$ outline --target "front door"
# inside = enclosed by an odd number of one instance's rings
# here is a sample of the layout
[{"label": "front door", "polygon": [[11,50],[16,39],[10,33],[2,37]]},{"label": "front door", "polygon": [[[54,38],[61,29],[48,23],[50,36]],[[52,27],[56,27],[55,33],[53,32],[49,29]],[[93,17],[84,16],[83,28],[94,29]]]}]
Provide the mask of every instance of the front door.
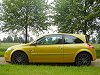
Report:
[{"label": "front door", "polygon": [[36,46],[34,48],[34,52],[32,54],[33,58],[33,62],[49,62],[47,63],[52,62],[63,62],[63,48],[62,39],[62,35],[57,35],[59,34],[55,35],[51,35],[45,36],[36,41]]}]

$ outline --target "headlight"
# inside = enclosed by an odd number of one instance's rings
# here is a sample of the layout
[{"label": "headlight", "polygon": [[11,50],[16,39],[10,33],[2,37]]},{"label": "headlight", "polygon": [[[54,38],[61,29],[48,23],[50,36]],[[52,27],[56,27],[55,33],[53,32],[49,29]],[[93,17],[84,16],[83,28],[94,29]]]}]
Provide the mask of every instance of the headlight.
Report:
[{"label": "headlight", "polygon": [[8,48],[7,51],[12,50],[11,48]]}]

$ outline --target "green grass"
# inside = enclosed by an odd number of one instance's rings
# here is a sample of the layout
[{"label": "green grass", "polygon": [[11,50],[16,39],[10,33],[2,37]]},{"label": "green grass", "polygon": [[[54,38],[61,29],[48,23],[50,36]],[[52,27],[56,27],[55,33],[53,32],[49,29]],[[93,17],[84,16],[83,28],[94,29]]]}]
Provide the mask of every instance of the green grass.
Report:
[{"label": "green grass", "polygon": [[14,45],[20,44],[18,43],[0,43],[0,56],[4,56],[4,54],[7,49],[8,48]]},{"label": "green grass", "polygon": [[98,49],[99,51],[100,49],[100,44],[93,44],[93,45],[97,52]]},{"label": "green grass", "polygon": [[11,46],[19,44],[20,43],[0,43],[0,47],[4,47],[7,48]]},{"label": "green grass", "polygon": [[100,44],[93,44],[93,45],[96,50],[97,59],[98,58],[100,58]]},{"label": "green grass", "polygon": [[[1,43],[0,46],[0,56],[4,56],[5,50],[9,47],[20,43]],[[96,50],[97,58],[100,58],[100,44],[93,44]]]},{"label": "green grass", "polygon": [[91,67],[93,66],[86,67],[82,67],[68,66],[57,66],[43,65],[15,65],[7,64],[5,65],[0,65],[0,75],[100,75],[100,67]]}]

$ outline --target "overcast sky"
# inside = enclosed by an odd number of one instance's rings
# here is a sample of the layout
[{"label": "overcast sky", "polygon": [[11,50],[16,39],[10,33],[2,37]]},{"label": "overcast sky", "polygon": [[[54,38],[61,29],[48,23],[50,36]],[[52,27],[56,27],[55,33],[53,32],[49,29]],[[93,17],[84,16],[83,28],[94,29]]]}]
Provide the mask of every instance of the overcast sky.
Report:
[{"label": "overcast sky", "polygon": [[1,3],[3,1],[1,0],[0,0]]},{"label": "overcast sky", "polygon": [[55,0],[48,0],[48,3],[50,3],[54,1]]}]

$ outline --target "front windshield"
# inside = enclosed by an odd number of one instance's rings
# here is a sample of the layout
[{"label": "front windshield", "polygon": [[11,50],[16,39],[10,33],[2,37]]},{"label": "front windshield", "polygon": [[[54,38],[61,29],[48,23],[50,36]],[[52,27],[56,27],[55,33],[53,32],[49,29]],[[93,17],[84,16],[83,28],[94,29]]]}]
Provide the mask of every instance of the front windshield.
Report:
[{"label": "front windshield", "polygon": [[36,44],[36,41],[43,37],[42,35],[41,37],[39,37],[32,41],[27,44]]}]

